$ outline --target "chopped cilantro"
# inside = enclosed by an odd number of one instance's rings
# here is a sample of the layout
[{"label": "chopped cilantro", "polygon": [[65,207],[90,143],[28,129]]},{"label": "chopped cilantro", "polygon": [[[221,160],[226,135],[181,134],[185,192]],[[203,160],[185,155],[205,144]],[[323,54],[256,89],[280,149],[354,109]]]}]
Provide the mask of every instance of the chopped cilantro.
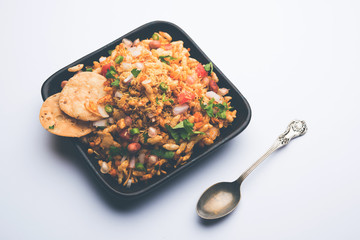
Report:
[{"label": "chopped cilantro", "polygon": [[114,156],[119,155],[124,156],[128,154],[127,148],[123,147],[120,147],[110,146],[109,151],[109,155],[113,157]]},{"label": "chopped cilantro", "polygon": [[169,55],[166,56],[159,56],[160,61],[169,65],[170,65],[170,62],[167,60],[165,59],[168,58],[171,60],[175,60],[177,59]]},{"label": "chopped cilantro", "polygon": [[49,126],[49,129],[54,129],[54,126],[56,125],[51,125],[53,126]]},{"label": "chopped cilantro", "polygon": [[120,147],[120,155],[124,156],[128,155],[128,152],[127,147],[122,147],[124,146]]},{"label": "chopped cilantro", "polygon": [[162,100],[163,102],[170,101],[168,102],[173,103],[175,102],[171,99],[167,99],[165,98],[166,96],[164,92],[162,96]]},{"label": "chopped cilantro", "polygon": [[115,81],[111,83],[111,86],[119,87],[120,81],[119,79],[115,79]]},{"label": "chopped cilantro", "polygon": [[116,70],[112,65],[109,70],[108,70],[106,74],[106,78],[115,79],[115,75],[117,74]]},{"label": "chopped cilantro", "polygon": [[220,118],[221,119],[226,119],[226,112],[229,108],[226,103],[226,102],[221,103],[223,104],[216,104],[217,109],[218,107],[218,112],[216,113],[216,117]]},{"label": "chopped cilantro", "polygon": [[[213,98],[206,104],[203,103],[203,97],[198,101],[200,101],[200,105],[202,109],[204,109],[209,117],[214,117],[222,119],[226,119],[226,111],[230,109],[225,102],[217,104],[214,103],[215,99]],[[214,114],[214,108],[218,109],[217,110],[216,114]]]},{"label": "chopped cilantro", "polygon": [[113,156],[120,155],[121,149],[117,147],[113,146],[110,146],[109,151],[109,155],[113,157]]},{"label": "chopped cilantro", "polygon": [[155,149],[151,150],[151,154],[154,155],[155,155],[161,158],[168,159],[172,159],[174,157],[175,153],[176,152],[168,151],[167,150],[160,148],[162,149]]},{"label": "chopped cilantro", "polygon": [[92,68],[86,68],[86,70],[84,71],[91,72],[94,70]]},{"label": "chopped cilantro", "polygon": [[108,54],[111,55],[113,51],[114,50],[108,50]]},{"label": "chopped cilantro", "polygon": [[185,119],[174,127],[173,128],[170,126],[166,124],[165,126],[168,131],[175,141],[178,143],[180,139],[181,138],[185,140],[190,140],[190,137],[195,134],[204,134],[203,132],[197,131],[193,131],[194,124]]},{"label": "chopped cilantro", "polygon": [[213,108],[214,104],[212,103],[216,100],[213,98],[205,105],[203,102],[203,97],[201,97],[199,101],[200,101],[200,105],[202,108],[203,109],[206,111],[209,117],[214,117]]},{"label": "chopped cilantro", "polygon": [[131,70],[132,75],[136,78],[139,74],[140,74],[141,70],[135,68]]},{"label": "chopped cilantro", "polygon": [[174,128],[170,128],[172,127],[166,124],[165,126],[166,128],[169,132],[173,139],[178,143],[180,139],[179,134],[180,133],[178,133],[174,130],[172,129]]}]

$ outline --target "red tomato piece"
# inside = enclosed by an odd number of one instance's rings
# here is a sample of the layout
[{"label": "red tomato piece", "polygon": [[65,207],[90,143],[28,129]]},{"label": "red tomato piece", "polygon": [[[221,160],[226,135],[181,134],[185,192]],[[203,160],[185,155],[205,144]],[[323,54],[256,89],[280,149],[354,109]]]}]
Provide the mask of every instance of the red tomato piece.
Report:
[{"label": "red tomato piece", "polygon": [[112,65],[113,64],[110,63],[106,64],[102,67],[101,71],[101,75],[106,76],[107,71],[109,70]]},{"label": "red tomato piece", "polygon": [[197,73],[198,77],[204,77],[208,75],[207,71],[206,71],[201,63],[200,63],[196,66],[195,71]]},{"label": "red tomato piece", "polygon": [[191,92],[184,91],[182,92],[178,95],[178,100],[179,104],[183,104],[194,99],[195,98],[195,94]]}]

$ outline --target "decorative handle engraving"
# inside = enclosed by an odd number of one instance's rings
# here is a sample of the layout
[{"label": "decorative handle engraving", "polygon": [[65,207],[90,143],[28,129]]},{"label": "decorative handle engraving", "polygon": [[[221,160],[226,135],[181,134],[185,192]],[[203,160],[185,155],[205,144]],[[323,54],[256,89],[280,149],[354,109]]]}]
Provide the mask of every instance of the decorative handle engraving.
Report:
[{"label": "decorative handle engraving", "polygon": [[292,139],[305,134],[307,130],[307,127],[305,121],[295,120],[288,125],[288,126],[285,132],[279,136],[277,140],[279,141],[279,147],[282,147],[288,144]]}]

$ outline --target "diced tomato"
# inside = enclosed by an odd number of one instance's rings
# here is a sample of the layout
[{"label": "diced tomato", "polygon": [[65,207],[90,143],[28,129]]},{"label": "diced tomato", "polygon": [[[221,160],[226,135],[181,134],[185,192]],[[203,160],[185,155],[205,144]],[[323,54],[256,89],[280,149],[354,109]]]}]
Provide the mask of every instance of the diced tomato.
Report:
[{"label": "diced tomato", "polygon": [[184,91],[182,92],[178,95],[178,100],[179,104],[183,104],[194,99],[195,98],[195,94],[191,92]]},{"label": "diced tomato", "polygon": [[195,70],[199,78],[200,77],[204,77],[208,75],[207,71],[206,71],[201,63],[200,63],[196,66]]},{"label": "diced tomato", "polygon": [[107,71],[109,70],[112,65],[113,64],[110,63],[106,64],[102,67],[101,71],[101,75],[106,76]]}]

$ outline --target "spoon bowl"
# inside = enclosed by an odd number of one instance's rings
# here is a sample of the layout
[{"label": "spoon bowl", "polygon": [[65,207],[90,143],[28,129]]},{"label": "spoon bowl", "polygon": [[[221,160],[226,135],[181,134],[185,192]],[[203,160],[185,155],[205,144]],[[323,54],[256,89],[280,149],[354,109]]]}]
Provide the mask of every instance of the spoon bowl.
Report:
[{"label": "spoon bowl", "polygon": [[240,184],[236,181],[232,182],[221,182],[213,185],[206,190],[202,195],[199,200],[197,204],[197,212],[200,217],[204,219],[208,219],[208,220],[220,218],[228,214],[234,210],[239,202],[241,197],[240,190]]},{"label": "spoon bowl", "polygon": [[307,129],[306,123],[304,121],[294,120],[288,126],[285,132],[278,137],[274,143],[267,152],[243,173],[238,179],[233,182],[222,182],[215,184],[210,187],[203,193],[198,201],[197,206],[197,212],[200,217],[208,220],[217,219],[226,216],[234,210],[238,204],[241,196],[240,191],[240,186],[245,178],[265,159],[272,153],[278,149],[288,144],[291,139],[304,135],[306,133]]}]

